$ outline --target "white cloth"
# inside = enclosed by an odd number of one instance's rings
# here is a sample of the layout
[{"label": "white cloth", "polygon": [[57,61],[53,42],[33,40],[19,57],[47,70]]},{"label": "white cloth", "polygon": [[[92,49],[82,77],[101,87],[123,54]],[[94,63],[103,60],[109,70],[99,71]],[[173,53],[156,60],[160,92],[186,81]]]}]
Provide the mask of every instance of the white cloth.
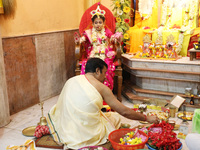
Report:
[{"label": "white cloth", "polygon": [[120,127],[120,117],[118,113],[111,112],[103,114],[101,111],[103,100],[101,95],[96,89],[87,79],[84,75],[80,75],[72,78],[67,81],[59,97],[57,104],[53,106],[49,112],[47,117],[48,125],[53,136],[55,141],[60,142],[67,145],[68,149],[69,148],[77,149],[86,146],[91,146],[104,144],[107,140],[109,133],[115,129]]},{"label": "white cloth", "polygon": [[200,134],[196,133],[191,133],[187,135],[185,141],[187,145],[187,146],[189,149],[190,150],[200,150]]}]

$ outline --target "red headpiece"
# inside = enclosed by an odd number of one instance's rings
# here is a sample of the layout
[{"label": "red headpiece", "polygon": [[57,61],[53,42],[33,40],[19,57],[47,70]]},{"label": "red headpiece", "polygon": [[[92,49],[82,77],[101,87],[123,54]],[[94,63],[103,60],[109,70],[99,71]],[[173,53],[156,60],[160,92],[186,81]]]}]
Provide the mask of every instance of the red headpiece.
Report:
[{"label": "red headpiece", "polygon": [[115,31],[115,26],[116,28],[115,22],[115,18],[110,10],[101,4],[100,6],[100,3],[95,3],[95,4],[91,6],[91,7],[86,10],[81,19],[81,21],[79,27],[79,32],[82,36],[83,31],[93,27],[92,24],[92,20],[90,19],[94,16],[92,14],[94,13],[94,15],[97,13],[101,15],[105,16],[105,27],[109,29],[114,33]]}]

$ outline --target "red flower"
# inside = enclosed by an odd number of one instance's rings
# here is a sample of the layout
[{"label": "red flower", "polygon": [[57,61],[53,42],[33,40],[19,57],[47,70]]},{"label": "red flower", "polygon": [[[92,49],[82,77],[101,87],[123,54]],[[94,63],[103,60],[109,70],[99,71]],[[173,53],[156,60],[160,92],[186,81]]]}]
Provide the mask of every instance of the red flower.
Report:
[{"label": "red flower", "polygon": [[[179,148],[180,148],[181,144],[179,141],[180,140],[176,138],[176,133],[171,130],[173,130],[173,126],[172,126],[164,121],[163,121],[159,124],[154,124],[148,128],[149,132],[148,134],[149,138],[148,142],[149,144],[150,145],[155,147],[155,146],[159,149],[176,150]],[[160,133],[158,133],[150,131],[151,128],[155,128],[153,127],[160,127],[162,128],[162,132]]]},{"label": "red flower", "polygon": [[124,19],[124,22],[129,23],[130,20],[128,19]]},{"label": "red flower", "polygon": [[144,29],[150,29],[150,27],[146,26],[145,25]]}]

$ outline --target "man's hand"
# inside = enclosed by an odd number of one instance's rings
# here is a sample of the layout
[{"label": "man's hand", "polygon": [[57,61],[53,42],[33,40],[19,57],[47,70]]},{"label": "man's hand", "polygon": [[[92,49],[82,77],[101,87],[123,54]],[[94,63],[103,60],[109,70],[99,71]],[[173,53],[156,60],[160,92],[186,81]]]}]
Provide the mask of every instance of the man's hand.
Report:
[{"label": "man's hand", "polygon": [[159,117],[158,119],[157,115],[152,115],[154,116],[147,116],[147,120],[146,121],[150,123],[159,123]]}]

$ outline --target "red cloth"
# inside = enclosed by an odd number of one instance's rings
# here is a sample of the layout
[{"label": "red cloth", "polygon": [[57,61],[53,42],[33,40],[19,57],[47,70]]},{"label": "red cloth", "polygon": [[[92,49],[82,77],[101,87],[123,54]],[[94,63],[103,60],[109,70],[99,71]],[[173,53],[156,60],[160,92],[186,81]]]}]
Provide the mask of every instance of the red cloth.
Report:
[{"label": "red cloth", "polygon": [[44,125],[38,125],[35,130],[34,136],[38,138],[43,137],[41,136],[46,135],[50,134],[49,127]]},{"label": "red cloth", "polygon": [[[92,22],[91,18],[92,16],[90,12],[93,10],[96,10],[98,5],[98,3],[95,3],[95,4],[91,6],[91,7],[86,10],[81,19],[81,21],[79,27],[79,32],[81,35],[82,37],[83,31],[84,31],[90,28],[92,28]],[[101,3],[100,8],[101,10],[105,10],[106,14],[105,15],[105,22],[106,26],[105,27],[111,30],[113,34],[115,32],[115,28],[116,26],[115,22],[115,18],[110,10],[103,5]]]},{"label": "red cloth", "polygon": [[[190,57],[190,55],[189,50],[195,47],[193,45],[194,43],[198,43],[198,37],[199,39],[198,34],[195,35],[193,35],[190,37],[189,46],[188,44],[188,49],[187,56]],[[200,58],[200,49],[199,52],[196,53],[196,58]]]},{"label": "red cloth", "polygon": [[103,99],[103,105],[107,105],[107,104]]}]

